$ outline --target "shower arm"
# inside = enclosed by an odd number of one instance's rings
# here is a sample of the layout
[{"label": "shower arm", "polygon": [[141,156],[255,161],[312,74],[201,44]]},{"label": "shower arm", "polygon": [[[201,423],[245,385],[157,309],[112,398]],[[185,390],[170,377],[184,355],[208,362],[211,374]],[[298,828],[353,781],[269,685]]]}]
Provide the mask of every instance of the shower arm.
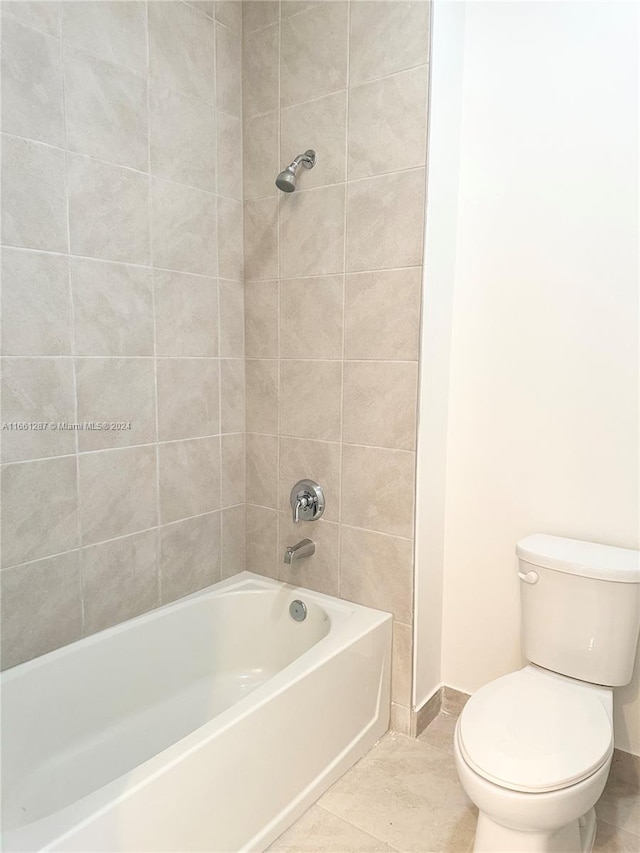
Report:
[{"label": "shower arm", "polygon": [[304,153],[297,156],[291,163],[288,168],[295,171],[300,165],[307,169],[311,169],[315,164],[316,156],[315,151],[309,150]]}]

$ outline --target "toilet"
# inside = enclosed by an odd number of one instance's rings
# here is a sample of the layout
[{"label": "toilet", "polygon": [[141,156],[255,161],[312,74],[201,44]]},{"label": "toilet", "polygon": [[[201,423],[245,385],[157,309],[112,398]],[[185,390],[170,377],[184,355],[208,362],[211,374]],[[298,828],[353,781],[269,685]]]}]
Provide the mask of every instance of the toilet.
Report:
[{"label": "toilet", "polygon": [[591,853],[597,827],[594,808],[605,786],[613,754],[613,688],[631,681],[640,627],[640,552],[542,534],[521,539],[516,548],[521,594],[523,652],[529,663],[522,669],[486,684],[469,699],[457,722],[454,739],[455,763],[462,786],[479,811],[473,851],[485,853]]}]

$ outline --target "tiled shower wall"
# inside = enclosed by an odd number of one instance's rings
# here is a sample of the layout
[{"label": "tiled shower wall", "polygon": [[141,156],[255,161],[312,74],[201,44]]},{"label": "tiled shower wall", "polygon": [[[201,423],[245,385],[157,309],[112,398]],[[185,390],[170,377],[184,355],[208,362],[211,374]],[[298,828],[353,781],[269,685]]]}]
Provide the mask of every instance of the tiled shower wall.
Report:
[{"label": "tiled shower wall", "polygon": [[235,2],[12,2],[2,3],[3,423],[131,422],[124,430],[3,429],[2,665],[12,665],[137,614],[244,568],[244,399],[242,261],[241,84],[241,5]]},{"label": "tiled shower wall", "polygon": [[[289,2],[244,2],[243,64],[247,502],[247,568],[394,613],[392,726],[408,731],[411,695],[415,438],[425,179],[429,26],[428,2]],[[326,489],[327,509],[321,522],[293,525],[289,505],[289,489],[303,476],[317,480]],[[284,195],[274,187],[275,177],[296,155],[314,148],[319,158],[313,171],[301,171],[296,193]],[[316,555],[292,567],[283,565],[284,547],[307,536],[316,541]]]}]

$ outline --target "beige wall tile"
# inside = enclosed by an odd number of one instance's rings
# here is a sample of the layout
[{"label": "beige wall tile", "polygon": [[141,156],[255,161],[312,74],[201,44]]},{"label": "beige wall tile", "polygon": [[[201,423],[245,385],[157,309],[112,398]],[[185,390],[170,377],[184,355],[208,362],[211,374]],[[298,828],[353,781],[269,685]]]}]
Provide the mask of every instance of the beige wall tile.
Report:
[{"label": "beige wall tile", "polygon": [[265,198],[244,203],[244,261],[245,277],[250,280],[261,280],[274,278],[278,276],[278,198]]},{"label": "beige wall tile", "polygon": [[426,163],[426,145],[428,66],[424,65],[389,77],[352,88],[349,95],[348,171],[350,179],[421,166]]},{"label": "beige wall tile", "polygon": [[[302,522],[294,524],[290,512],[279,512],[279,545],[278,549],[279,565],[279,580],[330,595],[339,596],[339,540],[340,534],[339,525],[322,519],[316,522]],[[292,546],[304,538],[310,538],[316,546],[316,552],[310,557],[301,559],[290,565],[284,564],[284,556],[287,546]]]},{"label": "beige wall tile", "polygon": [[278,436],[247,433],[246,440],[246,464],[247,470],[246,497],[247,503],[259,505],[265,507],[277,508],[278,504]]},{"label": "beige wall tile", "polygon": [[152,274],[150,270],[134,266],[75,258],[71,258],[71,276],[74,314],[75,350],[77,355],[106,356],[150,356],[154,354],[153,331],[153,307]]},{"label": "beige wall tile", "polygon": [[37,2],[30,0],[4,0],[1,9],[3,18],[8,15],[18,19],[27,25],[42,32],[56,35],[60,35],[60,11],[61,3],[44,0]]},{"label": "beige wall tile", "polygon": [[2,614],[1,625],[2,668],[11,667],[79,639],[82,634],[82,608],[79,563],[79,550],[70,553],[52,557],[22,566],[4,570],[0,573]]},{"label": "beige wall tile", "polygon": [[147,265],[150,257],[149,236],[149,181],[147,176],[118,166],[98,162],[85,157],[69,154],[67,158],[68,163],[69,213],[71,248],[72,254]]},{"label": "beige wall tile", "polygon": [[417,360],[419,351],[420,305],[422,271],[420,267],[406,269],[350,274],[346,277],[345,339],[345,357],[352,359],[392,359]]},{"label": "beige wall tile", "polygon": [[283,360],[280,367],[281,399],[281,434],[319,440],[338,441],[341,436],[341,427],[342,363],[337,361],[305,361]]},{"label": "beige wall tile", "polygon": [[291,514],[290,494],[293,487],[300,479],[312,479],[322,487],[325,497],[325,511],[323,517],[326,521],[339,521],[340,514],[341,445],[337,443],[285,437],[280,437],[280,509]]},{"label": "beige wall tile", "polygon": [[239,281],[243,278],[243,206],[241,201],[233,199],[218,197],[217,202],[219,257],[219,275],[223,278]]},{"label": "beige wall tile", "polygon": [[244,340],[244,288],[242,282],[226,281],[219,281],[220,343],[220,356],[228,358],[244,358],[245,351]]},{"label": "beige wall tile", "polygon": [[215,0],[215,19],[227,27],[238,33],[242,33],[243,4],[237,0]]},{"label": "beige wall tile", "polygon": [[247,359],[245,364],[246,382],[246,431],[267,434],[277,434],[278,428],[278,362],[275,360]]},{"label": "beige wall tile", "polygon": [[4,136],[2,142],[2,242],[7,245],[59,252],[68,252],[67,199],[65,184],[65,156],[63,151],[11,136]]},{"label": "beige wall tile", "polygon": [[245,570],[246,564],[246,510],[244,504],[235,507],[224,509],[221,514],[222,526],[222,578],[230,577]]},{"label": "beige wall tile", "polygon": [[2,131],[60,146],[64,139],[63,82],[60,53],[60,44],[58,40],[25,27],[9,18],[5,18],[2,29]]},{"label": "beige wall tile", "polygon": [[424,187],[425,176],[423,168],[348,183],[347,236],[347,269],[351,271],[412,266],[422,264]]},{"label": "beige wall tile", "polygon": [[244,286],[245,304],[245,353],[248,358],[278,358],[278,312],[279,290],[278,281],[261,281],[253,282],[247,281]]},{"label": "beige wall tile", "polygon": [[76,478],[76,464],[74,456],[63,458],[7,465],[2,470],[2,566],[8,566],[63,552],[78,547],[78,494]]},{"label": "beige wall tile", "polygon": [[220,430],[219,395],[219,368],[218,361],[214,359],[186,358],[164,358],[157,361],[158,424],[159,440],[163,441],[201,436],[216,435]]},{"label": "beige wall tile", "polygon": [[214,275],[217,269],[216,196],[207,192],[154,178],[151,182],[151,224],[154,267],[210,275]]},{"label": "beige wall tile", "polygon": [[245,0],[242,4],[242,24],[244,32],[250,33],[278,22],[279,18],[279,9],[280,3],[276,0]]},{"label": "beige wall tile", "polygon": [[82,542],[86,545],[150,528],[157,525],[156,447],[145,446],[87,453],[79,455],[79,481],[81,500],[80,506]]},{"label": "beige wall tile", "polygon": [[179,273],[155,271],[155,287],[156,352],[158,356],[185,356],[212,357],[218,355],[218,287],[215,279]]},{"label": "beige wall tile", "polygon": [[67,146],[70,150],[141,170],[148,170],[148,143],[147,88],[145,79],[131,71],[65,45],[64,56],[66,134]]},{"label": "beige wall tile", "polygon": [[342,487],[342,523],[405,537],[412,537],[413,530],[415,454],[409,451],[344,445],[343,450]]},{"label": "beige wall tile", "polygon": [[282,280],[280,287],[280,355],[285,358],[342,358],[343,339],[343,318],[344,280],[342,274],[333,276]]},{"label": "beige wall tile", "polygon": [[190,0],[187,4],[202,14],[209,18],[214,18],[215,0]]},{"label": "beige wall tile", "polygon": [[397,620],[410,625],[412,618],[412,598],[413,548],[412,541],[343,525],[341,544],[341,596],[350,600],[371,607],[392,612]]},{"label": "beige wall tile", "polygon": [[162,524],[220,509],[220,438],[216,437],[184,441],[163,443],[159,445],[159,467],[160,513]]},{"label": "beige wall tile", "polygon": [[278,54],[279,38],[279,26],[275,24],[259,31],[243,34],[243,61],[242,106],[245,119],[277,109],[278,101],[279,58]]},{"label": "beige wall tile", "polygon": [[162,602],[166,603],[189,594],[217,582],[221,579],[221,553],[220,512],[210,514],[164,526],[160,530],[161,553],[160,572]]},{"label": "beige wall tile", "polygon": [[413,630],[411,626],[394,620],[393,627],[392,673],[392,701],[406,707],[411,707],[412,644],[413,640]]},{"label": "beige wall tile", "polygon": [[289,194],[280,200],[280,262],[281,276],[286,278],[307,275],[321,275],[344,271],[344,219],[345,189],[344,185],[328,187]]},{"label": "beige wall tile", "polygon": [[5,355],[67,355],[71,353],[71,303],[69,291],[69,263],[66,257],[12,249],[3,247],[2,254],[2,349]]},{"label": "beige wall tile", "polygon": [[216,140],[214,107],[204,101],[181,95],[162,85],[152,83],[149,87],[149,127],[150,171],[157,176],[213,192],[216,188]]},{"label": "beige wall tile", "polygon": [[[72,360],[67,358],[14,358],[2,360],[2,422],[40,423],[46,426],[51,423],[75,421],[75,404],[73,366]],[[49,428],[36,430],[10,430],[2,432],[2,462],[11,462],[75,453],[76,437],[74,432]]]},{"label": "beige wall tile", "polygon": [[221,433],[243,432],[245,428],[245,365],[243,359],[220,359],[221,383]]},{"label": "beige wall tile", "polygon": [[179,92],[198,97],[213,104],[214,98],[215,53],[214,46],[214,24],[184,3],[175,2],[148,3],[149,72],[152,78]]},{"label": "beige wall tile", "polygon": [[225,435],[221,436],[221,507],[231,507],[245,502],[245,474],[246,470],[245,437],[243,433]]},{"label": "beige wall tile", "polygon": [[278,510],[249,505],[246,508],[246,570],[277,579],[278,570]]},{"label": "beige wall tile", "polygon": [[279,128],[280,116],[277,110],[261,115],[245,119],[243,130],[244,138],[243,155],[244,199],[250,199],[277,195],[278,191],[275,185],[275,178],[281,169],[279,153]]},{"label": "beige wall tile", "polygon": [[343,441],[354,444],[363,444],[409,450],[415,449],[418,365],[414,362],[360,362],[346,361],[344,367]]},{"label": "beige wall tile", "polygon": [[410,2],[394,0],[360,0],[351,4],[350,61],[350,81],[352,85],[428,62],[430,4],[421,0]]},{"label": "beige wall tile", "polygon": [[348,3],[340,0],[308,8],[294,16],[286,16],[282,22],[281,57],[281,77],[280,86],[282,107],[343,89],[347,86]]},{"label": "beige wall tile", "polygon": [[216,67],[217,109],[240,118],[242,114],[242,42],[240,32],[216,26]]},{"label": "beige wall tile", "polygon": [[83,592],[84,635],[91,634],[141,614],[159,605],[158,533],[155,529],[82,549],[81,556]]},{"label": "beige wall tile", "polygon": [[286,108],[281,111],[280,168],[283,168],[299,154],[310,148],[316,151],[317,157],[315,167],[310,170],[301,170],[298,174],[298,186],[301,190],[338,183],[345,180],[346,170],[346,116],[347,94],[345,90],[327,96]]},{"label": "beige wall tile", "polygon": [[130,423],[131,429],[83,430],[78,433],[79,450],[84,451],[151,443],[156,441],[156,417],[155,376],[153,360],[148,358],[76,358],[76,370],[78,417],[79,422]]},{"label": "beige wall tile", "polygon": [[389,724],[391,732],[408,736],[410,735],[411,713],[408,707],[392,703],[391,706],[390,723]]},{"label": "beige wall tile", "polygon": [[[216,115],[216,127],[217,141],[216,145],[217,161],[217,191],[222,195],[238,199],[243,199],[243,175],[239,166],[240,160],[239,152],[243,149],[242,132],[242,122],[241,118],[218,111]],[[239,0],[229,0],[233,3],[237,2],[240,6]]]},{"label": "beige wall tile", "polygon": [[133,0],[122,2],[103,0],[99,2],[64,2],[63,7],[63,36],[65,40],[77,46],[88,50],[104,59],[126,66],[141,73],[146,72],[146,3]]}]

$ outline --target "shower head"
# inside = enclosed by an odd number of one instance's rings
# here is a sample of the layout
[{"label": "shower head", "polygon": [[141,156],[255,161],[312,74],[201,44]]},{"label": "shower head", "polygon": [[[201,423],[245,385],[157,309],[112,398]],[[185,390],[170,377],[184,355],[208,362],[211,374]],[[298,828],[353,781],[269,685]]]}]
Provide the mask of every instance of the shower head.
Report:
[{"label": "shower head", "polygon": [[293,192],[296,188],[296,182],[297,172],[300,166],[309,169],[314,168],[316,161],[316,151],[309,149],[304,154],[298,155],[290,165],[280,172],[275,181],[277,188],[284,192],[288,193]]}]

